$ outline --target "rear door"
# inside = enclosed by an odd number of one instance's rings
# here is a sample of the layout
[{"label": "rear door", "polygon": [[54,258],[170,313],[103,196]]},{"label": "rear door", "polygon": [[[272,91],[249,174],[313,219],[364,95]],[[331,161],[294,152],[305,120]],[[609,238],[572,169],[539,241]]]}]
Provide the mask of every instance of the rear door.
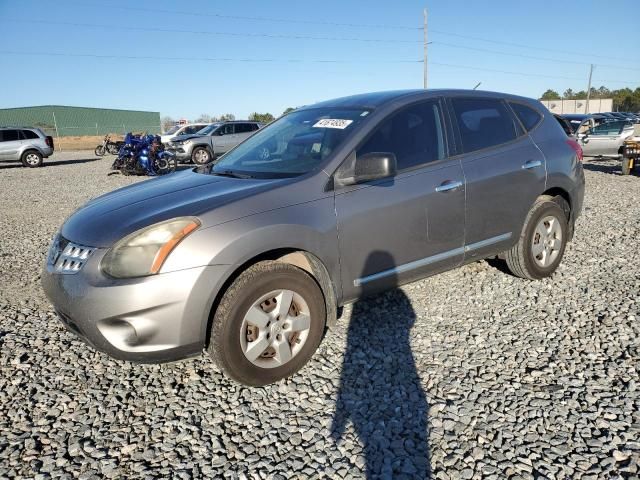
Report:
[{"label": "rear door", "polygon": [[4,130],[0,130],[0,160],[18,160],[22,142],[19,130],[15,129],[8,129]]},{"label": "rear door", "polygon": [[460,158],[467,185],[465,255],[466,260],[483,257],[509,248],[519,235],[528,211],[535,200],[545,189],[546,179],[546,168],[544,156],[526,132],[537,127],[543,118],[540,113],[524,104],[513,104],[513,108],[520,113],[517,118],[509,105],[501,98],[475,98],[453,97],[449,103],[453,122],[457,129],[457,147],[461,153]]},{"label": "rear door", "polygon": [[235,129],[234,132],[236,144],[237,144],[243,141],[247,138],[253,133],[255,124],[249,123],[237,123],[234,125]]},{"label": "rear door", "polygon": [[341,188],[336,191],[335,198],[340,254],[341,273],[344,300],[352,300],[363,294],[393,287],[438,271],[448,269],[461,263],[463,257],[465,186],[459,159],[448,158],[445,138],[444,117],[440,101],[428,100],[401,109],[383,119],[346,162],[343,168],[359,156],[374,152],[395,153],[399,170],[395,177]]}]

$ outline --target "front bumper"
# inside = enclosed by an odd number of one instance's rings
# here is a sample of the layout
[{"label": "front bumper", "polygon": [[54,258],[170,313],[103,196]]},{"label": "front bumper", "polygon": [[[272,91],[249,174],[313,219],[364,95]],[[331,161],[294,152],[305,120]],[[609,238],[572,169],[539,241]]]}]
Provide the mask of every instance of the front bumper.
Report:
[{"label": "front bumper", "polygon": [[222,283],[226,266],[206,266],[132,279],[110,279],[100,272],[99,263],[106,251],[98,248],[79,272],[72,275],[56,273],[50,265],[45,266],[42,276],[42,284],[45,292],[65,326],[90,345],[116,359],[147,363],[158,363],[178,360],[200,354],[205,346],[209,316],[215,295]]},{"label": "front bumper", "polygon": [[168,151],[175,155],[178,160],[191,160],[191,154],[192,148],[189,146],[184,146],[171,146],[167,147]]}]

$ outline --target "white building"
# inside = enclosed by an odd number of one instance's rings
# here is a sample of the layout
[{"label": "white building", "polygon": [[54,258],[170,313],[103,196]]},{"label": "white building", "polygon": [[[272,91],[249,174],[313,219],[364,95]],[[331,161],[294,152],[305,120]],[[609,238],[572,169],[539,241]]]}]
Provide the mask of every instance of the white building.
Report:
[{"label": "white building", "polygon": [[611,112],[613,108],[613,99],[609,98],[608,99],[594,98],[589,100],[589,111],[586,113],[586,99],[570,100],[565,99],[555,100],[540,100],[552,113],[560,114],[589,113]]}]

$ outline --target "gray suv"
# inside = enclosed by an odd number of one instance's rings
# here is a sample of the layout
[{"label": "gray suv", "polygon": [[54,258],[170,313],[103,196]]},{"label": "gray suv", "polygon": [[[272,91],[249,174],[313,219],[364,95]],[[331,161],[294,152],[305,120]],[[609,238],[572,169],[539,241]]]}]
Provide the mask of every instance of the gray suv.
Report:
[{"label": "gray suv", "polygon": [[21,161],[25,167],[40,167],[43,163],[43,158],[46,158],[53,154],[54,150],[53,138],[44,134],[39,128],[19,127],[0,127],[0,162],[12,162]]},{"label": "gray suv", "polygon": [[42,276],[44,289],[64,324],[88,343],[118,359],[146,362],[172,361],[208,351],[227,375],[246,385],[262,385],[287,377],[303,366],[315,352],[327,328],[336,324],[338,308],[366,296],[483,258],[501,257],[514,275],[533,280],[550,276],[558,267],[582,207],[585,186],[579,146],[538,101],[499,93],[456,90],[415,90],[356,95],[301,108],[266,126],[213,164],[132,185],[93,200],[69,217],[52,243]]},{"label": "gray suv", "polygon": [[179,161],[191,161],[197,165],[204,165],[210,162],[217,156],[225,153],[243,141],[260,128],[262,127],[262,123],[251,121],[230,121],[226,122],[218,122],[210,124],[195,134],[177,137],[166,144],[168,149],[175,154]]}]

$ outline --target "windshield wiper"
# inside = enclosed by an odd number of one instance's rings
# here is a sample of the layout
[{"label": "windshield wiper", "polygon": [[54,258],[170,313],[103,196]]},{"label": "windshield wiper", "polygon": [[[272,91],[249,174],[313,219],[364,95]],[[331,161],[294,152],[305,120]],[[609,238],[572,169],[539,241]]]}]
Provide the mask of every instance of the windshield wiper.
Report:
[{"label": "windshield wiper", "polygon": [[247,179],[254,178],[253,176],[245,174],[241,174],[236,172],[234,172],[231,170],[225,170],[221,171],[214,171],[212,172],[214,175],[223,176],[234,178]]}]

